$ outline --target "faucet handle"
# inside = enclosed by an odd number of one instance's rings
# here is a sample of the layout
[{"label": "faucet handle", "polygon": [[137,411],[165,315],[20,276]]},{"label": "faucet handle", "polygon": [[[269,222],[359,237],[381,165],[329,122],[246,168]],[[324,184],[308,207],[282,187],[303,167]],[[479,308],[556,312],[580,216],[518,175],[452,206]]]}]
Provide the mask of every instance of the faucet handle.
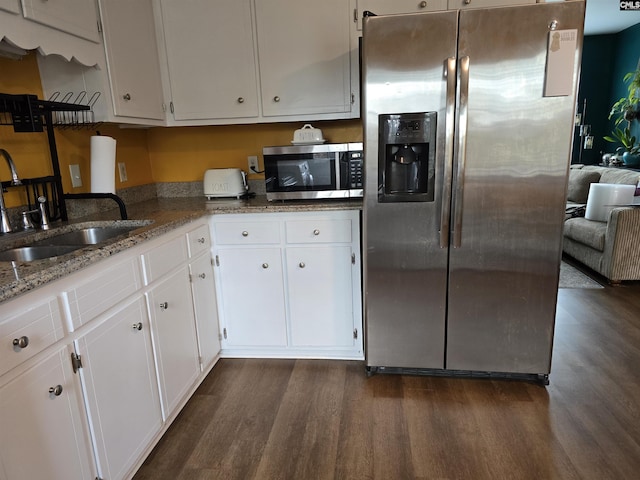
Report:
[{"label": "faucet handle", "polygon": [[24,230],[28,230],[35,229],[35,227],[30,217],[30,214],[39,212],[39,210],[35,209],[37,210],[31,210],[22,212],[22,222],[23,228]]}]

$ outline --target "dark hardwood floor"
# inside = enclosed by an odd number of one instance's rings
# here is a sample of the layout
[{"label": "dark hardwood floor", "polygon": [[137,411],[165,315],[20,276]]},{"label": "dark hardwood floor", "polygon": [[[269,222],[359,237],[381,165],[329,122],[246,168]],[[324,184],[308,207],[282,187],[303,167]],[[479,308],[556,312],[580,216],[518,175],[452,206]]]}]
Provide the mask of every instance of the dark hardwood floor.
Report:
[{"label": "dark hardwood floor", "polygon": [[640,479],[640,283],[597,289],[560,289],[559,294],[554,351],[549,387],[514,381],[385,375],[366,377],[361,361],[223,359],[218,363],[135,476],[135,480],[274,479],[379,479],[383,480],[426,479]]}]

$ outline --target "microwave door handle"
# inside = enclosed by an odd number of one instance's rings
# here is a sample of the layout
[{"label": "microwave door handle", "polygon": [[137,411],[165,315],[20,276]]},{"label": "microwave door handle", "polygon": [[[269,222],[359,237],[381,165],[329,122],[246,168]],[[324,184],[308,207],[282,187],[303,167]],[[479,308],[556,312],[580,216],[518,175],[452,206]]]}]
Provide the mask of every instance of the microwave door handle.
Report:
[{"label": "microwave door handle", "polygon": [[452,169],[454,138],[455,116],[456,74],[456,61],[455,57],[449,57],[446,61],[446,98],[445,121],[445,149],[443,165],[443,183],[441,199],[440,238],[440,248],[447,248],[449,244],[450,218],[451,210],[452,176]]},{"label": "microwave door handle", "polygon": [[468,119],[469,68],[470,60],[468,56],[460,57],[459,64],[460,92],[460,97],[458,113],[458,137],[457,141],[456,162],[455,192],[454,199],[455,203],[454,207],[453,246],[455,249],[461,247],[463,207],[463,198],[465,174],[466,162],[466,151]]}]

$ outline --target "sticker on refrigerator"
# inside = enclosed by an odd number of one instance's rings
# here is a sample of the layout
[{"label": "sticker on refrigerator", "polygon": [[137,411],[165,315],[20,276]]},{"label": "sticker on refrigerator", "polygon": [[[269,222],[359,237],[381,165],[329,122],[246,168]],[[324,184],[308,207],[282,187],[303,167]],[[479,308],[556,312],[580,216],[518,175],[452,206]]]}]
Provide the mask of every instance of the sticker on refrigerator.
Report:
[{"label": "sticker on refrigerator", "polygon": [[578,29],[572,29],[568,30],[553,30],[549,32],[546,65],[544,92],[544,97],[565,96],[573,95],[573,80],[575,64],[575,57],[578,35]]}]

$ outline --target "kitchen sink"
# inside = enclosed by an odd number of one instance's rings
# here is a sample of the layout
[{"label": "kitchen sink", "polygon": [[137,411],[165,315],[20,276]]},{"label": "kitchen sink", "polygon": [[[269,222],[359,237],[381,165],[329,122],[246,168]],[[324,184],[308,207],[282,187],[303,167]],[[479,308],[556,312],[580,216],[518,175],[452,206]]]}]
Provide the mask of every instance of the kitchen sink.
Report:
[{"label": "kitchen sink", "polygon": [[107,240],[127,233],[141,227],[137,224],[136,226],[92,227],[76,230],[47,238],[34,243],[38,245],[78,245],[82,246],[89,245],[95,245],[103,242]]},{"label": "kitchen sink", "polygon": [[33,245],[31,246],[18,247],[0,252],[0,261],[31,261],[49,258],[69,253],[82,247],[82,245]]},{"label": "kitchen sink", "polygon": [[89,226],[59,233],[54,230],[50,231],[50,236],[36,240],[21,246],[17,246],[0,252],[0,261],[34,261],[63,255],[87,246],[99,245],[111,239],[115,239],[152,222],[148,221],[137,221],[122,225],[123,224],[96,226]]}]

